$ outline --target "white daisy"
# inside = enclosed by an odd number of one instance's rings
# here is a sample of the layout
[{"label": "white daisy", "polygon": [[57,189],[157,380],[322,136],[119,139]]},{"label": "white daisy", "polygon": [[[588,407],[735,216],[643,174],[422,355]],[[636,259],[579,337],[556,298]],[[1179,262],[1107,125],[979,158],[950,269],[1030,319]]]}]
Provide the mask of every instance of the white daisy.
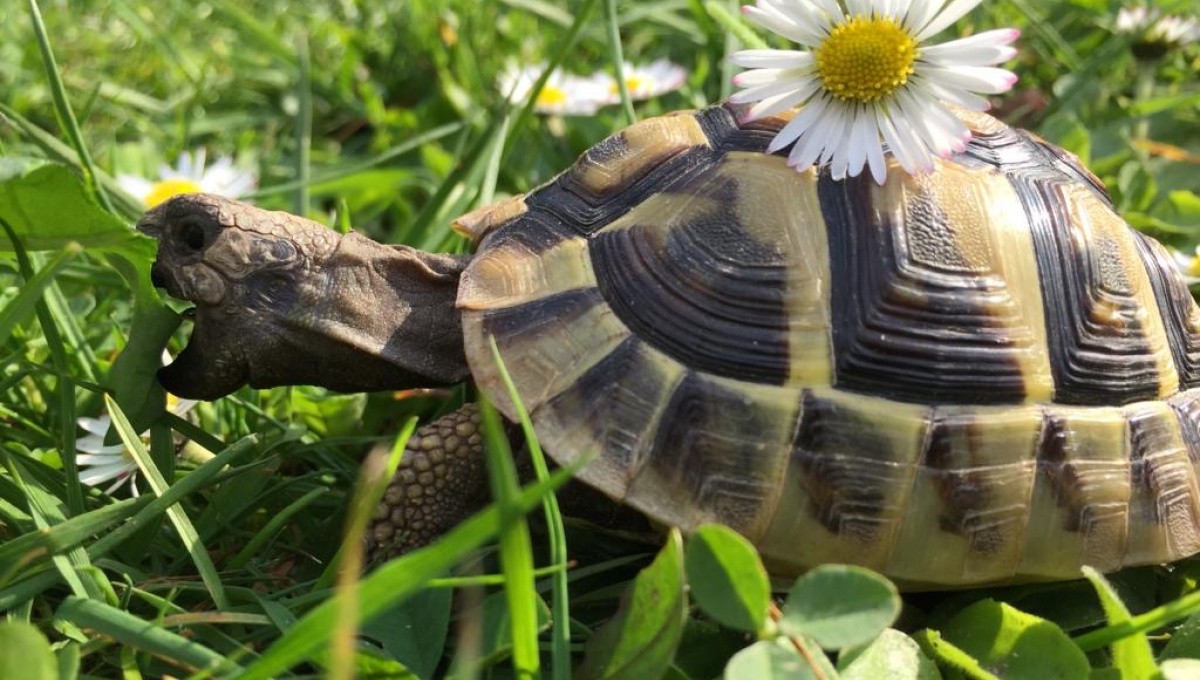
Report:
[{"label": "white daisy", "polygon": [[[88,434],[77,439],[75,443],[77,464],[81,483],[96,486],[112,480],[116,480],[103,491],[109,495],[128,482],[131,495],[137,497],[138,491],[135,483],[138,467],[123,443],[105,445],[106,437],[112,425],[111,417],[106,414],[97,418],[79,417],[76,424]],[[197,404],[197,400],[185,400],[167,394],[167,409],[181,418]],[[149,445],[149,432],[141,434],[142,441]]]},{"label": "white daisy", "polygon": [[1200,22],[1194,18],[1171,15],[1163,15],[1157,8],[1142,6],[1120,9],[1115,23],[1115,32],[1136,36],[1137,39],[1132,48],[1135,55],[1141,58],[1156,59],[1166,54],[1169,49],[1200,40]]},{"label": "white daisy", "polygon": [[1009,90],[1017,79],[1013,73],[993,66],[1013,58],[1017,50],[1007,46],[1020,35],[1016,29],[994,30],[940,44],[924,43],[978,5],[982,0],[903,0],[758,0],[756,5],[742,7],[749,19],[809,49],[804,51],[763,49],[742,51],[731,56],[735,64],[752,69],[735,76],[735,84],[744,89],[730,97],[734,103],[753,103],[744,118],[752,120],[804,104],[804,108],[781,130],[768,149],[771,153],[794,143],[787,164],[802,170],[814,165],[827,166],[835,179],[858,175],[866,165],[880,185],[886,180],[885,148],[908,173],[932,171],[935,155],[943,157],[964,149],[971,132],[944,103],[982,111],[990,106],[982,94],[998,94]]},{"label": "white daisy", "polygon": [[[660,59],[647,64],[638,65],[625,63],[622,70],[624,79],[631,99],[636,101],[650,99],[678,89],[682,86],[686,78],[686,72],[683,67],[664,59]],[[614,78],[604,74],[607,84],[609,101],[614,103],[619,101],[619,86]]]},{"label": "white daisy", "polygon": [[1120,8],[1116,20],[1116,31],[1123,33],[1132,34],[1144,32],[1158,15],[1157,9],[1152,11],[1143,5],[1130,8]]},{"label": "white daisy", "polygon": [[1189,286],[1200,283],[1200,246],[1197,246],[1191,255],[1187,254],[1173,248],[1170,249],[1176,264],[1180,273]]},{"label": "white daisy", "polygon": [[230,156],[221,156],[211,166],[205,167],[206,153],[203,148],[192,153],[183,151],[174,167],[166,165],[160,166],[158,181],[124,173],[117,176],[117,183],[125,191],[140,201],[149,209],[176,195],[201,192],[212,193],[231,198],[240,198],[254,189],[257,184],[257,174],[249,170],[237,168]]},{"label": "white daisy", "polygon": [[[593,115],[606,101],[608,96],[606,82],[597,76],[583,77],[564,73],[556,69],[550,76],[536,98],[534,109],[538,113],[556,115]],[[528,98],[537,80],[545,69],[545,65],[518,67],[514,64],[510,64],[499,76],[498,87],[507,99],[514,104],[523,105]]]},{"label": "white daisy", "polygon": [[1200,23],[1195,18],[1174,16],[1165,16],[1153,24],[1145,35],[1145,40],[1152,42],[1157,42],[1172,46],[1188,44],[1200,40]]}]

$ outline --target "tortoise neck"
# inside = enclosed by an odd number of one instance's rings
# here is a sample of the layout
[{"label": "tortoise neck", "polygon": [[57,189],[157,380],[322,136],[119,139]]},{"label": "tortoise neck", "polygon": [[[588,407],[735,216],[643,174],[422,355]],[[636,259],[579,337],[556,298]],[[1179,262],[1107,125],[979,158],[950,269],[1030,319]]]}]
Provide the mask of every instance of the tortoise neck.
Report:
[{"label": "tortoise neck", "polygon": [[291,365],[291,377],[280,377],[293,385],[301,375],[308,382],[347,392],[410,388],[450,384],[463,380],[470,372],[464,355],[461,322],[455,306],[459,280],[470,257],[428,253],[406,246],[386,246],[351,232],[343,237],[336,250],[314,267],[306,285],[302,285],[288,325],[300,331],[293,339],[294,358],[307,366]]}]

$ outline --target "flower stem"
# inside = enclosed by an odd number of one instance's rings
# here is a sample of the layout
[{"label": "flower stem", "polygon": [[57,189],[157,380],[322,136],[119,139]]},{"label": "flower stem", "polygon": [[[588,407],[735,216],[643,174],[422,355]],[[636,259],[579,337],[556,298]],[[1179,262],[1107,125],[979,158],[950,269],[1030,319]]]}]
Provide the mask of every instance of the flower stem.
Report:
[{"label": "flower stem", "polygon": [[[1153,96],[1155,88],[1155,63],[1142,60],[1138,60],[1136,89],[1135,90],[1135,98],[1137,103],[1143,103],[1149,101]],[[1134,129],[1134,141],[1139,142],[1145,142],[1149,136],[1150,113],[1143,113],[1138,119]],[[1144,144],[1135,144],[1137,148],[1144,149]]]}]

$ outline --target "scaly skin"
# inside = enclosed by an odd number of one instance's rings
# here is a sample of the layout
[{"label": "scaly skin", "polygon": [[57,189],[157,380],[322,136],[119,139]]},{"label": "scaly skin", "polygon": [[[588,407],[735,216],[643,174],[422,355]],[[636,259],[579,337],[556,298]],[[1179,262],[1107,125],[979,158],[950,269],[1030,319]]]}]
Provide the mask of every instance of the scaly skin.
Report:
[{"label": "scaly skin", "polygon": [[459,317],[455,307],[458,281],[469,257],[426,253],[404,246],[385,246],[353,233],[342,235],[312,221],[281,212],[268,212],[234,200],[203,194],[178,196],[145,213],[137,228],[159,239],[159,248],[151,279],[173,296],[196,303],[194,331],[186,349],[158,375],[166,390],[186,398],[215,399],[248,384],[254,388],[308,384],[349,392],[433,386],[460,382],[468,376]]}]

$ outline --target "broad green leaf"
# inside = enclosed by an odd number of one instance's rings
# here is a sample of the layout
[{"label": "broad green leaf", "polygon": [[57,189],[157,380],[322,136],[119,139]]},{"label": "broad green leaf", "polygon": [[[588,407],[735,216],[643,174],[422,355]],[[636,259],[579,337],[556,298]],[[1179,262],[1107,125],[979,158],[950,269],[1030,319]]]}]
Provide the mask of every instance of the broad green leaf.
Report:
[{"label": "broad green leaf", "polygon": [[[785,638],[778,640],[761,640],[739,652],[731,658],[726,666],[723,676],[724,680],[805,680],[818,678],[811,665]],[[819,650],[813,652],[820,654]]]},{"label": "broad green leaf", "polygon": [[862,645],[872,640],[895,621],[900,611],[901,602],[895,586],[882,576],[862,567],[847,565],[822,565],[800,577],[789,593],[783,616],[779,623],[781,631],[791,635],[811,636],[822,648],[835,650]]},{"label": "broad green leaf", "polygon": [[[86,247],[111,247],[125,245],[141,237],[128,225],[105,210],[90,197],[81,179],[75,171],[67,166],[39,159],[0,157],[0,217],[11,225],[28,250],[60,249],[73,240]],[[11,244],[0,241],[0,250],[9,251]]]},{"label": "broad green leaf", "polygon": [[746,634],[724,627],[704,617],[691,617],[686,624],[673,663],[673,668],[679,677],[692,678],[696,680],[705,680],[720,677],[729,659],[737,652],[746,646]]},{"label": "broad green leaf", "polygon": [[911,638],[897,630],[888,628],[872,642],[864,647],[844,651],[838,658],[838,670],[843,680],[873,680],[886,677],[892,680],[940,680],[941,676],[935,664],[923,654],[918,644]]},{"label": "broad green leaf", "polygon": [[918,632],[913,635],[914,640],[918,642],[922,649],[953,677],[964,677],[976,680],[999,680],[999,678],[981,665],[980,661],[952,643],[944,639],[938,631],[926,629]]},{"label": "broad green leaf", "polygon": [[674,656],[686,618],[687,601],[685,594],[682,538],[677,528],[669,534],[665,545],[653,562],[641,572],[624,594],[615,616],[599,628],[587,641],[584,659],[574,676],[586,680],[606,678],[659,678],[664,674]]},{"label": "broad green leaf", "polygon": [[163,365],[162,357],[163,349],[183,318],[163,305],[141,305],[135,312],[127,342],[105,378],[104,383],[130,422],[136,432],[142,432],[163,413],[167,394],[157,380],[157,372]]},{"label": "broad green leaf", "polygon": [[1160,659],[1185,658],[1200,658],[1200,613],[1192,615],[1177,628],[1160,655]]},{"label": "broad green leaf", "polygon": [[[1111,646],[1114,666],[1120,670],[1125,680],[1136,680],[1155,677],[1158,673],[1149,641],[1144,633],[1138,633],[1114,642]],[[1126,607],[1105,577],[1091,567],[1083,567],[1083,574],[1092,583],[1103,606],[1109,624],[1127,623],[1132,617]]]},{"label": "broad green leaf", "polygon": [[452,590],[444,588],[433,588],[416,593],[410,600],[388,610],[361,627],[360,631],[363,636],[377,640],[391,657],[402,663],[418,677],[431,678],[441,658],[450,622]]},{"label": "broad green leaf", "polygon": [[1161,676],[1163,680],[1195,680],[1200,677],[1200,659],[1191,658],[1185,659],[1171,659],[1162,663],[1161,670]]},{"label": "broad green leaf", "polygon": [[1018,610],[1007,604],[986,599],[963,609],[947,623],[941,634],[944,639],[975,659],[987,670],[1006,679],[1018,680],[1085,679],[1089,673],[1089,666],[1086,656],[1059,627],[1048,621]]},{"label": "broad green leaf", "polygon": [[21,678],[25,680],[58,680],[58,663],[52,651],[48,640],[39,629],[29,624],[21,622],[1,622],[0,627],[0,678]]},{"label": "broad green leaf", "polygon": [[738,533],[724,526],[712,524],[700,527],[688,538],[686,549],[686,568],[688,584],[696,604],[706,613],[722,624],[735,629],[752,632],[762,629],[770,602],[770,586],[767,574],[753,545]]}]

